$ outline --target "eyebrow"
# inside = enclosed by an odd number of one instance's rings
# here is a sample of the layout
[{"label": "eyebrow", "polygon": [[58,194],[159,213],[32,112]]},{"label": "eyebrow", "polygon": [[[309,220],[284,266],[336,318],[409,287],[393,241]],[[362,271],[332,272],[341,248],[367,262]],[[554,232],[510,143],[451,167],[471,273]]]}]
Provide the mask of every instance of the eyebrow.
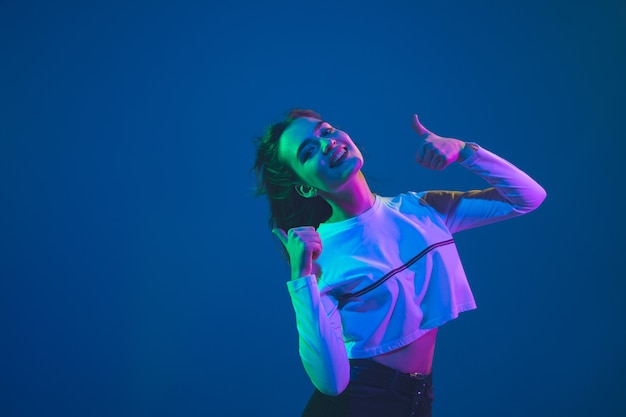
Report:
[{"label": "eyebrow", "polygon": [[[306,146],[312,142],[314,142],[313,139],[308,138],[303,141],[302,142],[297,149],[296,154],[296,159],[300,160],[300,154],[302,149]],[[314,134],[318,134],[321,125],[325,123],[325,121],[319,121],[315,126],[312,132]]]}]

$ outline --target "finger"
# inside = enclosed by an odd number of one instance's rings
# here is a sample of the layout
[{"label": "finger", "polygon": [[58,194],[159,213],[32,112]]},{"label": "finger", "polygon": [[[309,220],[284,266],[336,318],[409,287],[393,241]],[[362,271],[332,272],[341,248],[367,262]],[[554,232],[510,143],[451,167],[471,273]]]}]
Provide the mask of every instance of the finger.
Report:
[{"label": "finger", "polygon": [[412,126],[413,128],[419,135],[424,136],[430,134],[431,132],[422,125],[416,113],[412,117]]},{"label": "finger", "polygon": [[290,229],[287,235],[291,239],[297,239],[303,241],[320,241],[320,237],[318,232],[312,227],[300,227],[298,228],[294,228]]},{"label": "finger", "polygon": [[321,242],[317,243],[312,246],[312,260],[317,260],[321,254],[322,250],[322,247]]},{"label": "finger", "polygon": [[272,233],[277,237],[284,246],[287,246],[288,238],[288,237],[287,233],[283,230],[279,228],[274,228],[273,230],[272,228]]},{"label": "finger", "polygon": [[321,250],[321,248],[322,242],[320,237],[319,234],[315,233],[316,234],[303,234],[298,236],[299,238],[304,244],[308,251]]},{"label": "finger", "polygon": [[316,229],[312,226],[300,226],[298,227],[290,228],[287,234],[289,236],[294,235],[298,235],[302,233],[312,232],[316,232]]},{"label": "finger", "polygon": [[307,230],[299,230],[295,235],[304,245],[306,253],[307,251],[313,260],[317,259],[321,253],[322,247],[322,241],[320,236],[318,232],[312,227]]},{"label": "finger", "polygon": [[425,168],[432,169],[433,164],[433,160],[435,156],[435,152],[431,149],[426,149],[424,153],[424,156],[421,163]]},{"label": "finger", "polygon": [[439,154],[437,158],[434,162],[433,160],[434,164],[433,169],[438,171],[442,170],[448,165],[447,160],[446,158],[440,155]]}]

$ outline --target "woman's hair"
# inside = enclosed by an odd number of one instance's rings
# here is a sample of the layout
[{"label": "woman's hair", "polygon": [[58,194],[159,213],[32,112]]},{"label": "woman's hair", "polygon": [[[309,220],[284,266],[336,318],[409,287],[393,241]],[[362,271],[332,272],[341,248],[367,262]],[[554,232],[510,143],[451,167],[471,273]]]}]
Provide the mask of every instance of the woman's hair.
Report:
[{"label": "woman's hair", "polygon": [[331,206],[321,197],[304,198],[296,191],[295,186],[302,183],[290,166],[279,160],[278,150],[280,137],[295,119],[302,117],[308,117],[322,120],[320,115],[313,110],[296,108],[289,111],[285,119],[267,127],[262,135],[255,139],[256,153],[256,158],[253,168],[256,175],[256,196],[266,195],[270,204],[269,228],[277,227],[287,231],[293,227],[306,226],[317,227],[331,216]]}]

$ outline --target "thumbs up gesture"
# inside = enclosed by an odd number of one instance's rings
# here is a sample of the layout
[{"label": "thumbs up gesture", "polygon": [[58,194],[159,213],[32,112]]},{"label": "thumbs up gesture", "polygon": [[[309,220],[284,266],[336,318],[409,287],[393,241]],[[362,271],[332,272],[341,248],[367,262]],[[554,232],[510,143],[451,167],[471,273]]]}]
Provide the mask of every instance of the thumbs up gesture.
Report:
[{"label": "thumbs up gesture", "polygon": [[291,268],[291,279],[297,279],[315,273],[319,272],[319,267],[314,261],[320,256],[322,249],[322,244],[320,236],[313,226],[304,226],[289,229],[288,233],[282,229],[276,228],[271,231],[281,242],[287,251],[289,257]]},{"label": "thumbs up gesture", "polygon": [[436,170],[441,170],[459,159],[459,155],[466,145],[463,141],[452,138],[444,138],[433,133],[423,126],[420,122],[417,115],[415,113],[412,118],[412,125],[414,130],[424,139],[417,152],[416,158],[416,162],[429,169]]}]

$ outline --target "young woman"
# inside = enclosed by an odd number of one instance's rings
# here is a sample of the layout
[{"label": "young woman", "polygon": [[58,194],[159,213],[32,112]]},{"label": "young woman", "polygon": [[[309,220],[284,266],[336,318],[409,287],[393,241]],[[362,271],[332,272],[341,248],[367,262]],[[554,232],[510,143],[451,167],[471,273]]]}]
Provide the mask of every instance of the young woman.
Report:
[{"label": "young woman", "polygon": [[488,182],[489,188],[465,192],[447,191],[408,192],[392,197],[383,197],[372,193],[362,172],[363,156],[348,134],[335,128],[313,110],[291,110],[285,120],[270,126],[258,140],[255,167],[259,194],[266,194],[270,204],[270,227],[285,248],[291,271],[291,279],[287,284],[295,312],[299,339],[299,352],[305,369],[316,389],[302,416],[333,416],[384,417],[431,416],[433,355],[438,327],[476,306],[452,237],[457,232],[521,215],[537,208],[546,196],[544,189],[518,168],[476,144],[439,136],[429,131],[413,116],[413,128],[424,139],[417,152],[417,162],[429,169],[440,170],[456,162]]}]

